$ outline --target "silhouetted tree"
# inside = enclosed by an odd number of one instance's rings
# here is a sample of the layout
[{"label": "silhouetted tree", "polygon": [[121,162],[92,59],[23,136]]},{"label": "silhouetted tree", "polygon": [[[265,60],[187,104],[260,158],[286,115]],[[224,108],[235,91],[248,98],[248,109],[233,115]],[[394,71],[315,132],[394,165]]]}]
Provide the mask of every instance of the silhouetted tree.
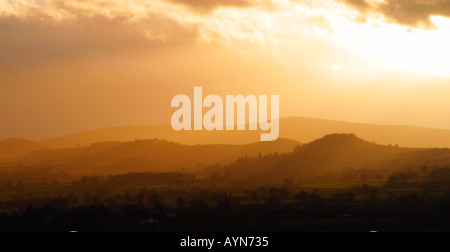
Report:
[{"label": "silhouetted tree", "polygon": [[220,212],[228,212],[231,206],[231,200],[229,196],[225,194],[223,195],[221,195],[218,202],[218,208]]},{"label": "silhouetted tree", "polygon": [[350,191],[346,193],[345,192],[344,197],[347,202],[349,206],[352,205],[355,199],[355,194],[351,191]]},{"label": "silhouetted tree", "polygon": [[308,194],[308,193],[304,191],[302,191],[298,192],[295,196],[295,200],[301,202],[299,203],[305,204],[307,200],[309,195]]}]

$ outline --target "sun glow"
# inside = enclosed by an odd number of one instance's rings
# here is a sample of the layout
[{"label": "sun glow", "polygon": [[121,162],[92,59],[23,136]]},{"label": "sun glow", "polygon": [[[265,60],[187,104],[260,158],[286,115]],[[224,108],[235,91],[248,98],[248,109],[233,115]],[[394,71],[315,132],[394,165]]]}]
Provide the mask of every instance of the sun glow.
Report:
[{"label": "sun glow", "polygon": [[302,62],[303,55],[309,55],[310,45],[320,41],[331,48],[329,54],[320,55],[317,60],[324,69],[337,61],[344,62],[350,74],[360,74],[368,76],[377,76],[397,74],[411,76],[449,78],[450,74],[450,50],[446,50],[450,41],[450,19],[442,17],[432,17],[431,21],[436,25],[437,29],[428,30],[422,29],[415,29],[400,25],[387,23],[383,17],[376,15],[368,16],[366,22],[355,22],[359,14],[352,9],[332,1],[323,1],[313,5],[292,3],[291,1],[280,1],[277,11],[226,9],[220,10],[206,20],[198,19],[202,26],[201,34],[203,39],[208,42],[218,42],[229,46],[244,45],[256,46],[272,54],[274,58],[283,64],[298,67]]},{"label": "sun glow", "polygon": [[[257,8],[221,8],[207,15],[199,14],[165,0],[146,1],[142,0],[120,1],[113,0],[105,1],[72,1],[64,4],[65,8],[60,8],[57,1],[51,0],[28,1],[21,0],[12,2],[0,1],[0,15],[13,15],[24,18],[40,13],[52,19],[54,23],[75,22],[78,16],[102,17],[112,20],[120,19],[124,23],[130,24],[150,39],[158,39],[164,42],[170,41],[174,37],[171,32],[153,28],[148,18],[157,13],[184,26],[198,27],[197,39],[199,43],[216,43],[235,48],[244,53],[257,49],[270,55],[281,64],[298,68],[305,64],[304,58],[309,58],[318,42],[327,46],[329,51],[322,51],[307,63],[326,69],[338,62],[344,63],[349,74],[361,74],[369,76],[389,74],[404,74],[412,76],[420,76],[446,78],[450,77],[450,50],[446,49],[450,43],[450,19],[437,16],[432,17],[431,21],[438,28],[433,30],[415,29],[387,22],[383,16],[375,14],[369,14],[363,19],[358,11],[335,0],[313,1],[302,1],[280,0],[269,2],[254,1],[262,5]],[[368,1],[374,3],[381,0]]]},{"label": "sun glow", "polygon": [[432,21],[439,28],[435,30],[429,30],[411,29],[397,25],[383,23],[353,24],[348,24],[341,29],[337,29],[337,37],[336,42],[358,56],[359,60],[355,66],[362,64],[367,70],[378,73],[398,73],[416,76],[428,76],[446,78],[450,76],[450,50],[445,49],[450,42],[450,32],[449,19],[440,17],[433,17]]}]

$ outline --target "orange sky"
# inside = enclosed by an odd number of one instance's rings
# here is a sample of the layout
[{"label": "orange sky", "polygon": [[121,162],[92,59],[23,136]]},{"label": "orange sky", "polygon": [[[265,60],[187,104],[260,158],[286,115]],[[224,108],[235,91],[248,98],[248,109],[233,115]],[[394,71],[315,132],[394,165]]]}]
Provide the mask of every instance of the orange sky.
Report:
[{"label": "orange sky", "polygon": [[184,93],[192,96],[193,86],[204,86],[204,94],[255,94],[280,95],[280,116],[302,116],[383,124],[406,124],[450,129],[450,106],[448,96],[450,89],[450,0],[322,0],[188,0],[69,0],[0,0],[0,139],[15,137],[42,139],[90,129],[127,125],[169,124],[172,111],[170,101],[173,96]]}]

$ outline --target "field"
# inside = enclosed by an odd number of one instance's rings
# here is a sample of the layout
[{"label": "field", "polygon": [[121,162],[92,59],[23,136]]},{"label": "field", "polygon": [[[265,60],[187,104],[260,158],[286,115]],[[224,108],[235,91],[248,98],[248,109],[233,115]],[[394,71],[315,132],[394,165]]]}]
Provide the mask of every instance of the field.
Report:
[{"label": "field", "polygon": [[[94,177],[87,177],[71,183],[23,184],[4,186],[0,188],[0,231],[12,230],[19,231],[27,230],[40,231],[148,231],[153,232],[176,231],[272,231],[364,231],[448,231],[450,226],[449,217],[449,192],[447,187],[440,187],[430,191],[421,185],[395,186],[380,182],[368,183],[328,183],[300,185],[272,185],[251,188],[245,185],[223,185],[219,186],[212,181],[195,179],[183,174],[129,174],[104,178]],[[138,183],[136,177],[147,177]]]}]

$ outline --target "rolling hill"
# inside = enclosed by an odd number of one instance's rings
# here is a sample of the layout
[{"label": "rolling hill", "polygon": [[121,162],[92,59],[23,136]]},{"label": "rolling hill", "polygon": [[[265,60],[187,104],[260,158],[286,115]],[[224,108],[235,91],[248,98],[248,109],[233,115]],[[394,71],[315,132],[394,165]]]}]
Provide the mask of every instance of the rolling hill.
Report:
[{"label": "rolling hill", "polygon": [[229,164],[240,158],[245,156],[252,157],[275,152],[284,153],[292,152],[299,143],[290,140],[280,139],[278,141],[272,142],[261,142],[245,145],[183,145],[172,142],[160,140],[142,140],[130,142],[112,142],[97,144],[86,147],[50,150],[50,149],[36,151],[25,156],[14,160],[15,164],[23,166],[46,166],[50,165],[54,168],[71,173],[104,175],[125,173],[132,172],[159,172],[188,171],[198,170],[212,164]]},{"label": "rolling hill", "polygon": [[[328,134],[341,133],[353,133],[364,139],[384,145],[397,145],[408,147],[433,148],[450,148],[450,130],[445,130],[433,129],[409,126],[399,126],[377,125],[345,122],[297,117],[280,118],[280,138],[292,139],[292,140],[303,143],[311,142]],[[138,139],[152,139],[157,138],[188,145],[203,144],[230,144],[234,145],[239,144],[249,144],[259,141],[260,132],[252,131],[228,131],[212,132],[200,131],[176,132],[172,130],[170,126],[128,126],[95,130],[42,141],[39,143],[50,148],[69,148],[77,146],[88,146],[93,143],[111,141],[132,141]]]},{"label": "rolling hill", "polygon": [[394,172],[403,171],[419,171],[423,169],[432,169],[450,166],[450,149],[424,149],[402,148],[391,146],[382,146],[365,141],[352,134],[333,134],[299,147],[292,153],[280,155],[271,155],[260,158],[252,158],[242,159],[228,166],[214,166],[206,169],[204,175],[231,180],[242,181],[248,184],[261,185],[275,183],[281,183],[286,179],[306,181],[312,183],[316,181],[332,181],[341,180],[362,182],[365,177],[380,180],[385,179]]},{"label": "rolling hill", "polygon": [[45,148],[43,146],[39,144],[25,139],[13,138],[14,139],[10,139],[3,141],[0,142],[0,162],[2,161],[6,161],[22,156],[31,152],[43,149]]},{"label": "rolling hill", "polygon": [[128,142],[111,142],[99,143],[84,147],[61,149],[39,149],[23,156],[9,161],[10,169],[16,167],[21,169],[36,170],[35,168],[50,170],[57,173],[62,172],[79,176],[88,175],[111,175],[135,172],[193,172],[200,178],[218,178],[217,183],[238,181],[257,186],[282,183],[285,179],[312,183],[332,181],[361,182],[368,180],[385,181],[393,173],[401,171],[411,171],[420,172],[425,169],[427,171],[444,167],[450,167],[450,150],[443,148],[403,148],[395,146],[381,145],[366,141],[353,134],[332,134],[306,144],[302,145],[295,141],[283,139],[273,142],[260,142],[244,145],[185,145],[163,140],[140,140]]}]

